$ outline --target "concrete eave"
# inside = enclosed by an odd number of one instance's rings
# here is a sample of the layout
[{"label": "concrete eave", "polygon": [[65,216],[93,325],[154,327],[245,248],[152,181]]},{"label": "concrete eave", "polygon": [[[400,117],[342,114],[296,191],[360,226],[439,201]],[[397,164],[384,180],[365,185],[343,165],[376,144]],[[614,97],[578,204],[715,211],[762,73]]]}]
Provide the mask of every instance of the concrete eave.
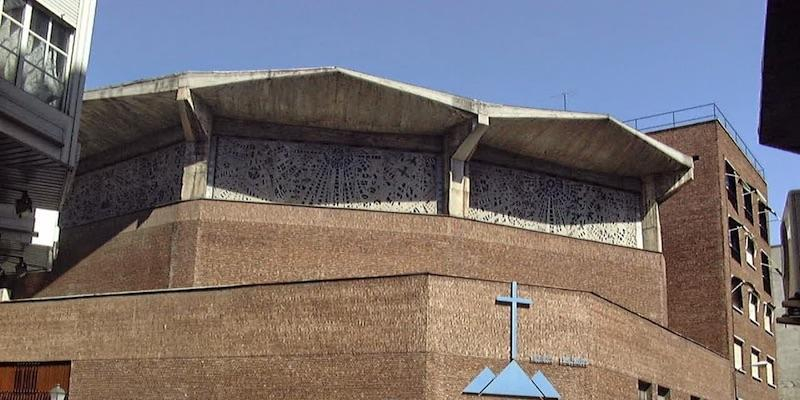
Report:
[{"label": "concrete eave", "polygon": [[375,134],[443,135],[453,127],[481,116],[489,119],[489,125],[477,146],[487,146],[525,157],[544,160],[574,168],[628,177],[662,176],[665,181],[662,198],[692,177],[692,159],[607,115],[565,111],[548,110],[493,104],[337,67],[299,69],[223,72],[189,72],[144,80],[87,91],[84,97],[81,137],[84,153],[87,157],[143,140],[176,141],[182,139],[174,130],[181,124],[175,100],[179,89],[190,90],[193,97],[206,104],[215,118],[307,126]]}]

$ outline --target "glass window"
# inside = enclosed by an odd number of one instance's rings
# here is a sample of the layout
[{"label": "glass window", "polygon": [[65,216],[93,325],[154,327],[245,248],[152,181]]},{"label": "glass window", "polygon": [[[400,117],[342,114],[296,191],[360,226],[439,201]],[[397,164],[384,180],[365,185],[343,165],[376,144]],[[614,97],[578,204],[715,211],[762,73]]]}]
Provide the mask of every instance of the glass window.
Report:
[{"label": "glass window", "polygon": [[734,366],[737,371],[744,371],[743,366],[743,346],[744,342],[738,338],[734,338]]},{"label": "glass window", "polygon": [[774,377],[774,362],[775,360],[770,357],[767,357],[766,371],[766,379],[767,383],[771,386],[775,386]]},{"label": "glass window", "polygon": [[753,239],[749,236],[746,236],[746,261],[748,265],[752,267],[754,266],[755,250],[755,243]]},{"label": "glass window", "polygon": [[668,388],[659,386],[658,389],[658,400],[669,400],[671,396],[670,393],[670,389]]},{"label": "glass window", "polygon": [[750,188],[749,185],[744,184],[744,188],[743,201],[744,214],[747,220],[752,223],[754,222],[753,203],[754,189]]},{"label": "glass window", "polygon": [[732,218],[728,218],[729,240],[729,244],[731,255],[740,264],[741,260],[740,239],[739,232],[742,228],[740,224]]},{"label": "glass window", "polygon": [[760,380],[760,368],[758,364],[759,362],[760,350],[752,346],[751,351],[751,374],[754,379]]},{"label": "glass window", "polygon": [[764,304],[764,327],[765,331],[769,333],[773,333],[773,327],[774,313],[773,306],[769,304]]},{"label": "glass window", "polygon": [[756,293],[751,291],[749,297],[749,317],[752,322],[758,324],[757,315],[758,317],[759,302],[759,298]]},{"label": "glass window", "polygon": [[772,295],[771,280],[771,275],[770,262],[769,258],[766,253],[762,251],[761,254],[762,284],[763,282],[764,291],[768,294]]},{"label": "glass window", "polygon": [[55,17],[23,0],[4,0],[3,5],[3,12],[0,16],[0,77],[12,83],[50,105],[62,109],[69,69],[68,64],[73,30]]},{"label": "glass window", "polygon": [[22,22],[25,5],[25,0],[3,0],[3,13],[18,22]]},{"label": "glass window", "polygon": [[742,293],[743,285],[743,281],[736,277],[731,277],[731,286],[732,306],[739,310],[739,311],[743,310],[743,297]]},{"label": "glass window", "polygon": [[20,0],[7,0],[3,2],[3,11],[0,15],[0,78],[15,83],[17,72],[19,49],[22,35],[23,27],[21,23],[24,9],[25,3]]},{"label": "glass window", "polygon": [[763,202],[759,201],[758,204],[758,213],[760,236],[768,242],[769,242],[769,232],[768,215],[769,211],[767,207]]},{"label": "glass window", "polygon": [[642,381],[638,381],[638,400],[652,400],[652,384]]},{"label": "glass window", "polygon": [[726,161],[725,164],[725,182],[727,194],[728,199],[734,208],[738,210],[738,196],[737,183],[738,175],[733,168],[731,164]]}]

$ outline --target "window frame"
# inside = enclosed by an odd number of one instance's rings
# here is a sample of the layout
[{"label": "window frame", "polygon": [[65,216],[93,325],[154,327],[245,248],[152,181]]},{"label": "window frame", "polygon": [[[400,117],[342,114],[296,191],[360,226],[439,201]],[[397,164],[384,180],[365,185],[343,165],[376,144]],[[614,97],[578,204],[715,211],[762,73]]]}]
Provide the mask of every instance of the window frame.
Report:
[{"label": "window frame", "polygon": [[[639,400],[653,400],[653,384],[642,380],[638,380],[637,389],[637,395]],[[642,399],[641,395],[645,393],[645,397],[646,398]],[[643,389],[643,386],[647,387]]]},{"label": "window frame", "polygon": [[757,202],[757,204],[759,227],[760,236],[769,244],[769,219],[767,215],[770,211],[768,206],[763,202],[762,202],[760,198]]},{"label": "window frame", "polygon": [[725,180],[725,186],[728,200],[738,214],[738,184],[739,175],[736,170],[731,163],[727,160],[725,160],[725,170],[724,174]]},{"label": "window frame", "polygon": [[[762,380],[760,372],[760,366],[756,363],[760,362],[761,350],[755,346],[751,346],[750,360],[751,372],[751,377],[755,380],[761,382]],[[755,358],[755,364],[754,360]]]},{"label": "window frame", "polygon": [[743,208],[745,217],[751,224],[755,224],[754,217],[754,208],[753,196],[756,194],[754,189],[750,185],[743,181]]},{"label": "window frame", "polygon": [[671,390],[670,388],[659,385],[657,387],[656,395],[656,399],[659,400],[670,400],[671,398]]},{"label": "window frame", "polygon": [[[731,276],[731,300],[732,308],[742,315],[744,314],[744,299],[743,290],[745,283],[743,280],[736,276]],[[738,307],[734,299],[735,298],[739,299],[739,303]]]},{"label": "window frame", "polygon": [[[744,370],[743,359],[743,353],[745,341],[737,336],[734,336],[734,352],[733,356],[734,369],[738,372],[743,374],[747,372]],[[737,347],[738,349],[738,361],[737,358]]]},{"label": "window frame", "polygon": [[[758,318],[760,302],[760,297],[755,290],[751,289],[749,292],[748,301],[748,315],[751,322],[758,326],[759,325]],[[755,309],[752,308],[755,307]]]},{"label": "window frame", "polygon": [[771,303],[764,302],[764,315],[763,319],[764,323],[764,330],[770,335],[774,335],[774,307]]},{"label": "window frame", "polygon": [[764,291],[771,296],[772,294],[771,266],[769,256],[764,250],[760,250],[761,265],[762,279],[762,283],[764,287]]},{"label": "window frame", "polygon": [[731,257],[735,259],[737,263],[741,264],[742,260],[741,253],[741,238],[739,234],[739,231],[744,229],[744,226],[736,220],[736,219],[729,215],[728,218],[728,232],[729,248]]},{"label": "window frame", "polygon": [[[20,30],[18,42],[15,50],[4,47],[6,51],[12,52],[17,58],[17,63],[13,81],[2,79],[20,90],[53,108],[63,112],[67,109],[66,101],[70,87],[72,75],[72,59],[74,52],[76,28],[67,23],[49,10],[39,5],[37,1],[27,0],[21,0],[24,4],[22,20],[18,21],[2,11],[5,0],[0,0],[0,22],[8,19],[10,23],[17,26]],[[24,70],[27,65],[37,72],[43,74],[43,78],[55,80],[61,87],[60,96],[57,100],[57,106],[50,104],[24,88],[25,80]],[[43,67],[31,61],[29,57],[31,52],[28,44],[31,38],[40,42],[44,47],[44,55],[43,59],[47,59],[52,52],[58,53],[56,57],[60,56],[64,57],[64,70],[62,79],[49,72]],[[42,36],[34,31],[31,25],[35,11],[39,11],[47,17],[47,37]],[[62,50],[53,41],[54,23],[57,23],[64,28],[67,36],[66,41],[66,50]]]},{"label": "window frame", "polygon": [[767,385],[773,388],[776,388],[774,371],[775,372],[774,366],[776,359],[768,355],[766,357],[767,364],[765,366],[765,378]]},{"label": "window frame", "polygon": [[751,268],[756,269],[755,265],[756,249],[756,244],[754,238],[746,232],[745,235],[745,261]]}]

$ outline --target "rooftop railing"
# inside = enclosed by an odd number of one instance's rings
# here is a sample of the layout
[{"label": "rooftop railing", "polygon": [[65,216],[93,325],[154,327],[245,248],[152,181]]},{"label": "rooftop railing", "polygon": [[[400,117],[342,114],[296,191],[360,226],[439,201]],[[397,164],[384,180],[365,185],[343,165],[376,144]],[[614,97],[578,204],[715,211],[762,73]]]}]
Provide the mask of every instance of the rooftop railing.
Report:
[{"label": "rooftop railing", "polygon": [[765,179],[765,173],[763,165],[760,163],[733,126],[715,103],[711,103],[702,105],[656,114],[646,116],[625,121],[624,123],[644,133],[665,129],[679,127],[707,121],[717,120],[749,160],[757,172]]}]

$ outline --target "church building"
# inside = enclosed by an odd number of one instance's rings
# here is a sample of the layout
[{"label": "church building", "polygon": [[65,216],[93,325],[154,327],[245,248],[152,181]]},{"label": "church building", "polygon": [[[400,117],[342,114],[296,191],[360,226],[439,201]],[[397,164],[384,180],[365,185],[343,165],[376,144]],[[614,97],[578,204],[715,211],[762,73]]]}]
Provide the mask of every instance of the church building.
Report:
[{"label": "church building", "polygon": [[607,115],[515,107],[484,102],[335,67],[241,72],[189,72],[89,91],[84,96],[80,129],[80,163],[60,218],[61,234],[52,271],[7,278],[12,300],[0,303],[6,340],[0,341],[0,393],[36,393],[58,382],[70,399],[466,399],[475,398],[732,400],[735,380],[730,355],[670,327],[667,276],[658,206],[693,179],[693,159]]}]

